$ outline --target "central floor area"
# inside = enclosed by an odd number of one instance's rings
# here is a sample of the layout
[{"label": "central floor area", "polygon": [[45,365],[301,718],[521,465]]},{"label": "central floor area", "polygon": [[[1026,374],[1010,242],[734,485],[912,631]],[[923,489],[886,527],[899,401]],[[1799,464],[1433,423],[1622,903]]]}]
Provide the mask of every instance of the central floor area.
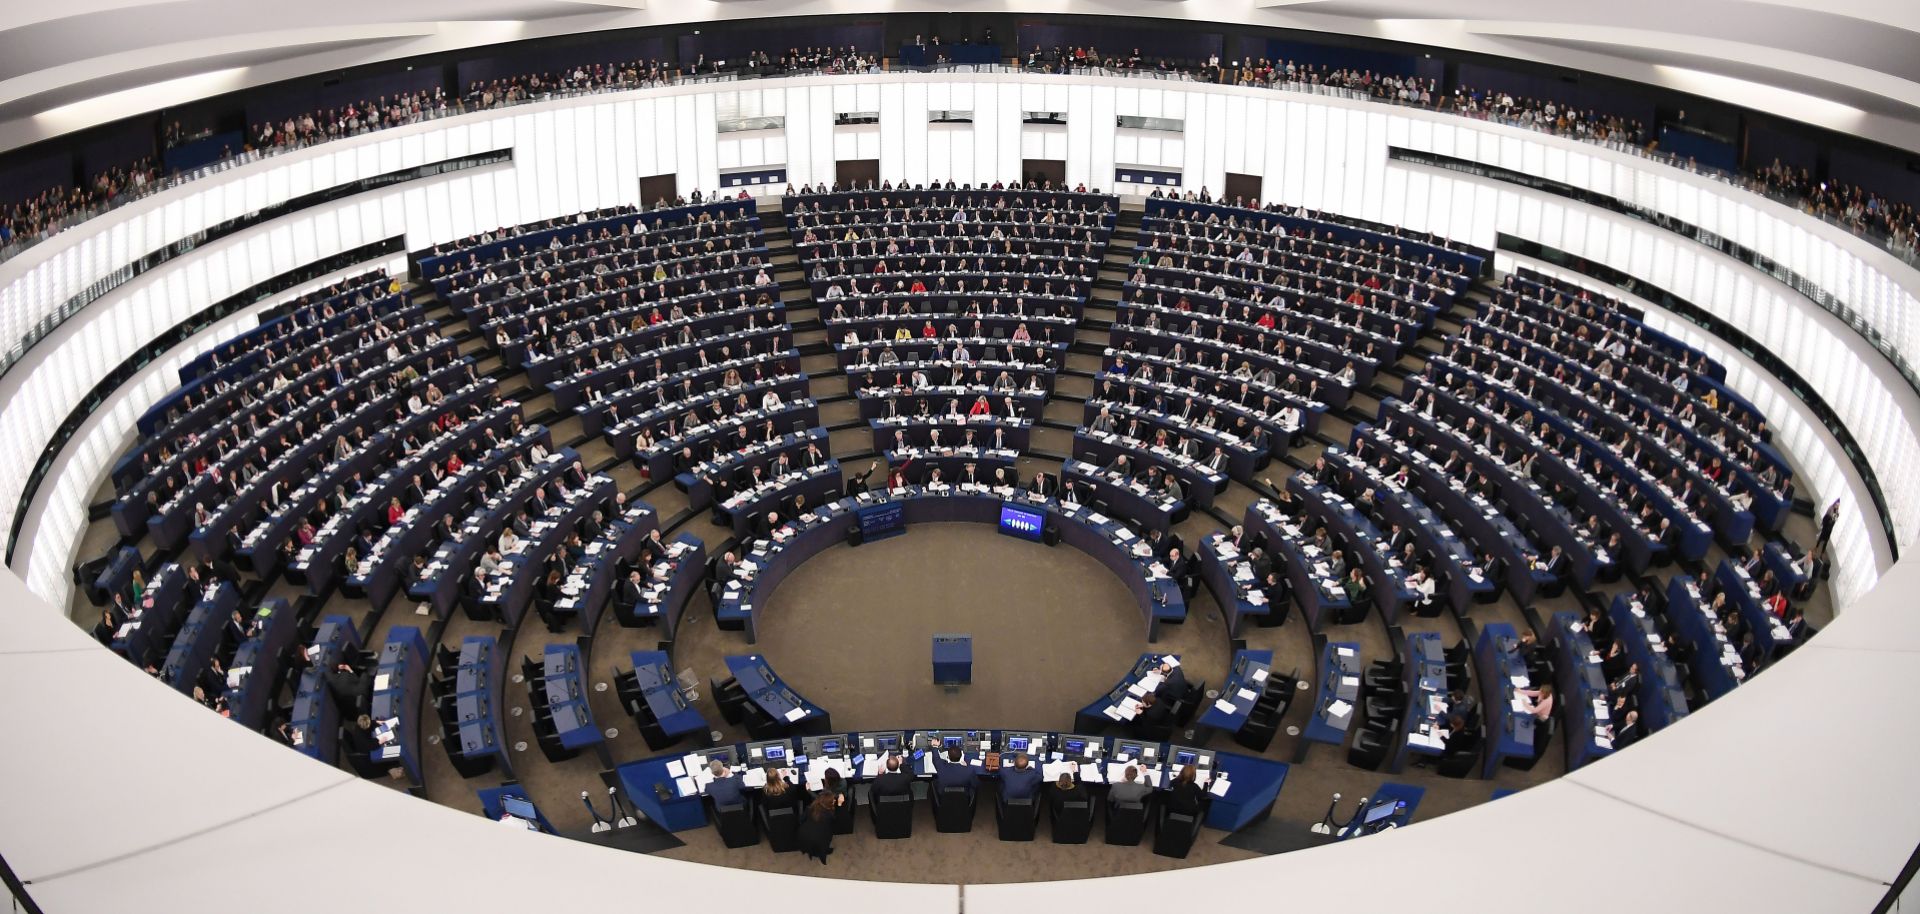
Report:
[{"label": "central floor area", "polygon": [[[1071,729],[1075,712],[1115,685],[1144,650],[1175,652],[1200,669],[1223,669],[1228,663],[1228,642],[1215,617],[1164,628],[1159,644],[1148,645],[1139,604],[1124,584],[1102,563],[1068,546],[1050,547],[1001,535],[987,525],[921,524],[896,537],[856,547],[837,546],[811,559],[787,577],[764,608],[758,645],[748,645],[742,633],[688,625],[677,648],[679,662],[699,670],[722,669],[727,654],[761,653],[798,692],[831,712],[836,730],[857,730],[946,726],[1054,730]],[[951,693],[931,683],[930,642],[935,633],[966,633],[974,637],[974,682]]]}]

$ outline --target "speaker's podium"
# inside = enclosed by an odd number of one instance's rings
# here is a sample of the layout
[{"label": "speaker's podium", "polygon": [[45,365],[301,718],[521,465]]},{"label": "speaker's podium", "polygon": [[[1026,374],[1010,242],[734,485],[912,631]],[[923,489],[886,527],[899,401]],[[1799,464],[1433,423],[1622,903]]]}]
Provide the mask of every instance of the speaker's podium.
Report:
[{"label": "speaker's podium", "polygon": [[934,684],[947,687],[950,691],[971,682],[972,654],[972,640],[970,635],[958,634],[935,634],[932,639],[932,663]]}]

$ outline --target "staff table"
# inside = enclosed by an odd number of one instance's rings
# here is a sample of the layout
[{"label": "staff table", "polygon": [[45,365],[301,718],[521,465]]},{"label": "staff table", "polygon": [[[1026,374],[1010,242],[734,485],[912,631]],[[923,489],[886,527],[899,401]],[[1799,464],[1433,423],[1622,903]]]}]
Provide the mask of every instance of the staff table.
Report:
[{"label": "staff table", "polygon": [[1290,766],[1259,757],[1152,742],[1070,733],[948,728],[828,734],[723,745],[682,754],[653,757],[619,766],[615,771],[625,795],[652,821],[673,832],[704,827],[709,819],[701,795],[712,779],[706,763],[721,760],[748,790],[760,789],[771,776],[784,776],[813,794],[821,790],[825,770],[833,769],[851,784],[866,782],[883,770],[888,756],[901,756],[903,769],[922,779],[933,777],[931,758],[953,739],[984,788],[998,781],[998,774],[986,771],[982,753],[991,747],[1006,746],[1009,737],[1043,738],[1048,748],[1038,759],[1043,775],[1069,773],[1103,805],[1106,785],[1130,763],[1141,768],[1143,782],[1164,790],[1172,772],[1167,762],[1193,754],[1197,762],[1212,762],[1201,776],[1210,794],[1203,821],[1205,827],[1233,832],[1265,817],[1283,786]]},{"label": "staff table", "polygon": [[459,664],[454,673],[457,744],[449,742],[445,745],[458,771],[466,778],[490,771],[496,764],[512,778],[511,757],[503,740],[505,664],[492,636],[469,636],[462,641]]}]

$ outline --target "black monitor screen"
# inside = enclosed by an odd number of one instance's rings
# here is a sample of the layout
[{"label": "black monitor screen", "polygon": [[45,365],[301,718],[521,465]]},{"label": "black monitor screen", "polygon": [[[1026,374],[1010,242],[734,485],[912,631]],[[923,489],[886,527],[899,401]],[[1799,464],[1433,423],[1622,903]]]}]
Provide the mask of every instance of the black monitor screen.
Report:
[{"label": "black monitor screen", "polygon": [[786,748],[783,746],[768,746],[765,751],[765,757],[770,760],[778,760],[786,758]]},{"label": "black monitor screen", "polygon": [[1008,749],[1011,751],[1024,751],[1028,749],[1030,740],[1026,737],[1010,737],[1008,741]]},{"label": "black monitor screen", "polygon": [[899,741],[897,737],[891,736],[881,737],[876,739],[876,745],[882,748],[889,749],[893,749],[898,747]]},{"label": "black monitor screen", "polygon": [[1064,741],[1064,748],[1067,753],[1072,754],[1083,754],[1086,747],[1086,741],[1077,739],[1068,739]]},{"label": "black monitor screen", "polygon": [[942,746],[948,748],[956,748],[962,746],[963,738],[958,736],[947,736],[942,738]]},{"label": "black monitor screen", "polygon": [[1043,513],[1003,502],[999,518],[999,530],[1006,534],[1035,541],[1042,540],[1045,518]]},{"label": "black monitor screen", "polygon": [[1176,753],[1174,765],[1191,765],[1197,763],[1197,753],[1183,751]]},{"label": "black monitor screen", "polygon": [[510,796],[500,798],[503,811],[516,817],[531,821],[537,821],[539,815],[535,807],[528,801],[522,798]]},{"label": "black monitor screen", "polygon": [[820,751],[824,754],[832,754],[837,753],[840,749],[840,743],[838,739],[825,739],[820,742]]}]

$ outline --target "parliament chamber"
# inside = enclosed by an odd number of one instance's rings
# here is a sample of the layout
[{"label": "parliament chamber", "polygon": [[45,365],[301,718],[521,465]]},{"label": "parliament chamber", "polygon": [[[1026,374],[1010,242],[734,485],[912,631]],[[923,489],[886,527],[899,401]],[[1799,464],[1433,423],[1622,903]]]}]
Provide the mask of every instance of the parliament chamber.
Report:
[{"label": "parliament chamber", "polygon": [[[442,48],[187,93],[69,129],[0,119],[0,196],[34,190],[0,212],[0,405],[12,442],[0,479],[12,603],[1,645],[15,825],[0,830],[0,874],[22,910],[182,910],[241,889],[284,911],[338,903],[296,888],[321,867],[370,868],[373,909],[613,904],[901,902],[919,907],[1180,900],[1462,908],[1892,910],[1920,862],[1920,819],[1896,791],[1920,729],[1875,701],[1912,681],[1901,550],[1920,526],[1920,383],[1909,369],[1920,183],[1875,164],[1844,129],[1618,67],[1556,83],[1553,66],[1432,39],[1340,36],[1245,0],[1188,0],[1192,10],[1094,17],[1067,1],[1022,16],[782,1],[779,12],[602,11],[583,28],[543,17],[528,35],[446,32]],[[1781,149],[1867,187],[1837,197],[1761,159]],[[1602,860],[1624,877],[1597,891],[1534,853]],[[1880,150],[1899,150],[1920,112],[1872,125]],[[125,147],[153,156],[92,178]]]}]

